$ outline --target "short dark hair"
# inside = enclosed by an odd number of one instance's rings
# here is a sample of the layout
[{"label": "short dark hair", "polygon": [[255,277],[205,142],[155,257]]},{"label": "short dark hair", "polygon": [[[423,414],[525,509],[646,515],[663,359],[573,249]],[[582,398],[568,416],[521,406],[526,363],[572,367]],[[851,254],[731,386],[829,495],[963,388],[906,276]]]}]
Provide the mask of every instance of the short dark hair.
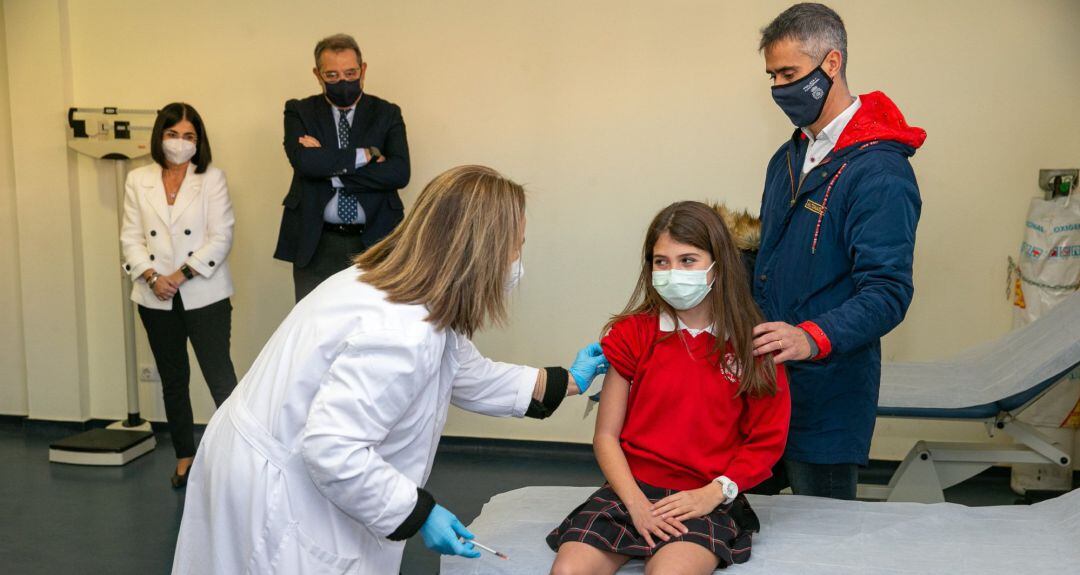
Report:
[{"label": "short dark hair", "polygon": [[333,52],[337,52],[347,50],[353,50],[356,54],[358,63],[362,63],[362,56],[361,51],[357,43],[353,37],[347,34],[339,33],[327,37],[319,41],[316,45],[314,51],[314,56],[317,69],[319,65],[319,58],[324,51],[329,50]]},{"label": "short dark hair", "polygon": [[165,156],[162,143],[164,131],[174,126],[185,119],[192,123],[197,137],[196,151],[191,161],[196,165],[195,173],[204,173],[211,162],[212,158],[210,145],[203,121],[197,111],[189,103],[175,102],[167,105],[159,111],[153,129],[151,139],[151,158],[163,168],[167,167]]},{"label": "short dark hair", "polygon": [[800,3],[792,6],[783,12],[761,30],[761,39],[759,45],[759,52],[782,40],[797,40],[803,45],[803,52],[820,63],[831,50],[840,51],[842,58],[840,76],[846,79],[846,68],[848,60],[846,29],[840,16],[830,8],[820,3]]}]

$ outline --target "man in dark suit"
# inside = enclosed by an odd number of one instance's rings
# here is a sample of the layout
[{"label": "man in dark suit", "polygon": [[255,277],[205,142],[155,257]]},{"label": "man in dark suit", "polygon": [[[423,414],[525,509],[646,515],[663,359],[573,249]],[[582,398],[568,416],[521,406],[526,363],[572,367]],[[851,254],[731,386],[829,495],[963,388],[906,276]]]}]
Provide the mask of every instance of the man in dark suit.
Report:
[{"label": "man in dark suit", "polygon": [[314,73],[323,90],[320,94],[286,102],[284,112],[284,148],[294,172],[289,191],[283,202],[284,208],[275,258],[292,262],[296,302],[300,300],[326,278],[349,266],[352,257],[385,237],[403,219],[403,205],[397,190],[407,185],[410,177],[409,155],[404,122],[398,106],[362,91],[367,66],[354,39],[343,33],[323,39],[316,45]]}]

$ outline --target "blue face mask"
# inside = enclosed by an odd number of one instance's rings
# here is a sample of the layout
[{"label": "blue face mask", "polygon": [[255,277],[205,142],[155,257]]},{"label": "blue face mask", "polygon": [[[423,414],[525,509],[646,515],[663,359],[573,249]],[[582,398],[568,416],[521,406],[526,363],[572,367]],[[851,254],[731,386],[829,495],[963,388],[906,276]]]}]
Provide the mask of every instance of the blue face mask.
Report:
[{"label": "blue face mask", "polygon": [[812,125],[820,117],[833,82],[820,65],[801,79],[785,85],[772,87],[772,96],[774,100],[796,127],[806,127]]}]

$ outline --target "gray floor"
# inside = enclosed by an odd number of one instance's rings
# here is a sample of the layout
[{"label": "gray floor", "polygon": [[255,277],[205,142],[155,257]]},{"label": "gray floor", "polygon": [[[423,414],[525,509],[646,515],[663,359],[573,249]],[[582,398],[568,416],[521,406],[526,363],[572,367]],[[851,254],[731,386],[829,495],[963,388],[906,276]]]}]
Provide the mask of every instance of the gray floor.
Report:
[{"label": "gray floor", "polygon": [[[183,504],[183,491],[174,491],[168,483],[175,462],[168,434],[158,434],[157,450],[121,468],[91,468],[48,463],[48,443],[71,433],[63,431],[0,424],[0,572],[17,575],[66,573],[137,574],[168,574]],[[554,454],[501,453],[497,456],[464,452],[458,439],[454,448],[440,450],[428,488],[440,502],[468,524],[492,495],[527,485],[598,485],[603,479],[594,462],[582,457],[562,458]],[[1008,489],[1007,476],[992,471],[947,491],[948,500],[969,505],[1012,504],[1017,499]],[[417,539],[408,543],[403,565],[404,575],[431,575],[438,571],[438,557],[427,551]]]}]

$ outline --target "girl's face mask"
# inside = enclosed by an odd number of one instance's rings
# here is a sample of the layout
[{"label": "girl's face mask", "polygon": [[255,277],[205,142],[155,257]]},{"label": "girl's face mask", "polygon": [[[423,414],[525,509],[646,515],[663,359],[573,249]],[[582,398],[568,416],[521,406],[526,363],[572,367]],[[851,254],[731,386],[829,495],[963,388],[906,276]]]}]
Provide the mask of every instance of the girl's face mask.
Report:
[{"label": "girl's face mask", "polygon": [[668,270],[652,272],[652,284],[662,298],[676,310],[684,311],[699,305],[710,291],[713,283],[708,281],[708,273],[715,265],[715,260],[709,267],[703,270]]}]

